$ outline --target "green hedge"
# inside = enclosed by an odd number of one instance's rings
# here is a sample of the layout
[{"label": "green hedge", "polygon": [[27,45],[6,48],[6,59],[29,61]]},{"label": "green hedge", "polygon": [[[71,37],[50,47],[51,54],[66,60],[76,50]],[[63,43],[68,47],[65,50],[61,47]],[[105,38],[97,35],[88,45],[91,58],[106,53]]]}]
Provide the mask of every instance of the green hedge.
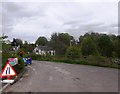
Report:
[{"label": "green hedge", "polygon": [[33,60],[46,61],[59,62],[72,64],[76,64],[89,65],[96,66],[105,67],[116,68],[120,68],[120,65],[116,64],[117,63],[112,62],[111,58],[109,58],[101,56],[91,56],[91,55],[86,57],[82,57],[82,56],[78,59],[74,60],[64,58],[66,57],[61,57],[49,56],[51,55],[44,56],[33,54],[30,55],[30,56]]},{"label": "green hedge", "polygon": [[13,67],[17,73],[17,74],[21,73],[24,69],[24,63],[22,59],[22,58],[19,57],[18,60],[18,64],[17,64],[14,66]]},{"label": "green hedge", "polygon": [[6,63],[7,59],[11,57],[11,54],[6,52],[7,53],[3,52],[5,53],[2,53],[2,69],[3,67]]},{"label": "green hedge", "polygon": [[31,54],[28,56],[30,57],[34,60],[47,61],[51,60],[55,57],[54,56],[48,55],[49,54],[45,55],[41,55]]},{"label": "green hedge", "polygon": [[3,52],[2,55],[2,69],[4,67],[8,58],[18,58],[18,64],[14,66],[13,67],[17,73],[18,74],[24,70],[24,63],[21,57],[20,57],[14,53],[10,52]]},{"label": "green hedge", "polygon": [[103,67],[117,68],[119,68],[120,70],[120,65],[117,64],[111,61],[111,59],[105,57],[99,56],[90,56],[86,58],[81,58],[77,60],[63,59],[55,59],[50,61],[61,63],[62,62],[63,63],[76,64],[89,65]]}]

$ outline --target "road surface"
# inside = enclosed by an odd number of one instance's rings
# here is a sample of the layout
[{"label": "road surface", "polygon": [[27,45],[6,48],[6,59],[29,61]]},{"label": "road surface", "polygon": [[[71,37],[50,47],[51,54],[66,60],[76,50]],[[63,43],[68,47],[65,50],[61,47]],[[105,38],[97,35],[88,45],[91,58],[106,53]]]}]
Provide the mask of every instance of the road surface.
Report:
[{"label": "road surface", "polygon": [[83,65],[77,65],[61,63],[56,63],[44,61],[33,61],[32,65],[27,66],[27,71],[24,75],[19,81],[5,89],[4,92],[118,92],[118,70],[116,69],[99,67]]}]

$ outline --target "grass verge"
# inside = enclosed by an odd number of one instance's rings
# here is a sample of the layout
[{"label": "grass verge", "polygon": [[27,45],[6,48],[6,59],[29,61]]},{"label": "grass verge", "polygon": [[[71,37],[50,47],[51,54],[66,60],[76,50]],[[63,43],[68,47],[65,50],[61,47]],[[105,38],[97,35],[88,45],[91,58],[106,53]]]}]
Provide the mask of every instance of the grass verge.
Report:
[{"label": "grass verge", "polygon": [[50,61],[58,63],[62,63],[75,64],[88,65],[92,66],[105,67],[113,68],[120,69],[120,65],[116,64],[110,64],[112,65],[107,64],[103,64],[90,62],[82,60],[50,60]]}]

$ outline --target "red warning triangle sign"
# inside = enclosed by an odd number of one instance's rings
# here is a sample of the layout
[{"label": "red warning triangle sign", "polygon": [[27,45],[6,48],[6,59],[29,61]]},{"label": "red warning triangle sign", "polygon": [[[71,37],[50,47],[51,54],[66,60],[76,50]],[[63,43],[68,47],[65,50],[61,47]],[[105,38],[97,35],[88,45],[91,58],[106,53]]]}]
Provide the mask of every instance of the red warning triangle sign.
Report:
[{"label": "red warning triangle sign", "polygon": [[2,71],[2,77],[5,76],[16,76],[16,73],[12,66],[7,62],[5,66]]}]

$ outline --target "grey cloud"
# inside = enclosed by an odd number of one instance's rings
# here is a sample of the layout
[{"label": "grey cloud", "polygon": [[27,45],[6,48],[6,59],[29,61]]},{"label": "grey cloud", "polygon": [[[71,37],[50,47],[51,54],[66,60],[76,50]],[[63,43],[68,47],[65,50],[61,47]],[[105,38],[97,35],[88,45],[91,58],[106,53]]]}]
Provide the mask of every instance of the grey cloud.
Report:
[{"label": "grey cloud", "polygon": [[77,24],[81,22],[81,20],[75,20],[73,21],[66,22],[62,25],[72,25]]},{"label": "grey cloud", "polygon": [[71,29],[75,29],[84,30],[88,30],[89,28],[93,29],[100,28],[104,26],[105,26],[105,24],[101,22],[97,22],[93,23],[89,22],[89,21],[85,23],[86,22],[78,21],[74,21],[74,23],[70,22],[71,23],[66,23],[63,25],[67,24],[65,25],[70,25],[71,27]]},{"label": "grey cloud", "polygon": [[15,13],[15,15],[17,11],[18,12],[22,10],[20,9],[24,7],[20,6],[19,5],[12,2],[6,2],[8,3],[4,2],[3,1],[2,8],[3,6],[3,10],[4,8],[3,13],[5,9],[5,11],[6,11],[13,14]]},{"label": "grey cloud", "polygon": [[118,27],[118,24],[112,24],[109,26],[114,27]]},{"label": "grey cloud", "polygon": [[85,34],[86,33],[90,31],[102,33],[106,32],[108,34],[113,34],[117,35],[118,33],[118,28],[117,28],[116,29],[112,27],[117,27],[117,25],[118,24],[114,24],[106,25],[103,23],[97,23],[95,24],[89,24],[78,26],[78,28],[72,27],[66,30],[67,33],[68,31],[71,35],[75,36],[76,39],[80,37],[80,36]]},{"label": "grey cloud", "polygon": [[[19,17],[31,17],[31,16],[35,16],[36,14],[38,14],[38,11],[35,10],[34,11],[31,11],[31,10],[27,10],[27,6],[29,6],[29,3],[13,3],[13,2],[5,2],[5,3],[3,3],[3,17],[6,16],[8,14],[10,15],[8,17],[11,16],[11,17],[14,17],[17,18],[17,17],[19,18]],[[40,8],[39,11],[42,12]],[[32,7],[32,6],[31,6]],[[41,14],[42,14],[42,13]]]},{"label": "grey cloud", "polygon": [[[91,4],[85,3],[68,3],[70,2],[64,3],[28,3],[20,3],[8,2],[3,4],[3,32],[6,32],[6,34],[9,34],[10,38],[13,37],[17,37],[22,38],[26,40],[33,41],[39,36],[42,35],[48,37],[54,32],[67,32],[74,36],[77,39],[79,36],[84,34],[89,31],[101,32],[116,33],[117,31],[117,24],[116,19],[113,19],[114,17],[117,18],[116,15],[113,15],[116,13],[115,9],[117,9],[117,6],[113,5],[113,3],[89,3]],[[34,31],[34,35],[33,33]]]},{"label": "grey cloud", "polygon": [[[41,9],[36,10],[32,11],[28,9],[27,10],[27,6],[30,6],[30,3],[20,3],[8,2],[4,2],[2,6],[2,18],[3,32],[11,32],[12,31],[12,26],[13,26],[20,21],[18,20],[21,19],[24,17],[28,18],[29,17],[40,16],[44,16],[43,10],[45,10],[43,8]],[[9,27],[10,25],[11,27]]]}]

